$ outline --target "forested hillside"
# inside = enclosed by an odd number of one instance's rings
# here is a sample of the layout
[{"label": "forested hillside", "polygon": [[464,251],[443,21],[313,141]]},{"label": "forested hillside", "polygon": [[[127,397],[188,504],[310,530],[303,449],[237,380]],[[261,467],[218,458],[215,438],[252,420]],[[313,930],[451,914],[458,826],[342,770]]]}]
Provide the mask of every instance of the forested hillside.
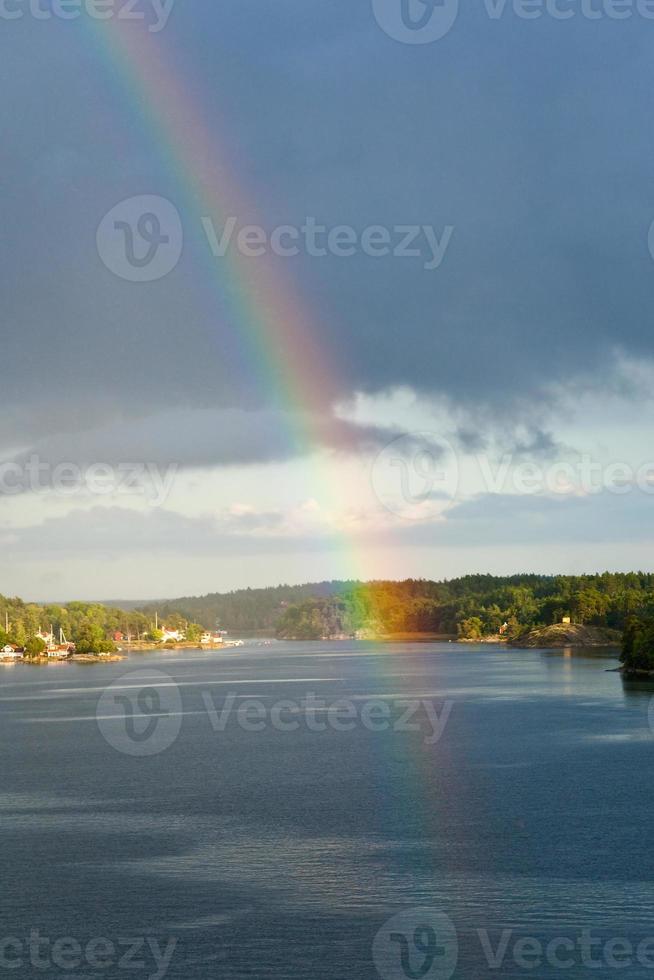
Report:
[{"label": "forested hillside", "polygon": [[165,620],[176,615],[209,628],[218,626],[234,632],[263,631],[308,638],[367,630],[381,633],[425,632],[476,637],[496,634],[506,622],[509,637],[529,628],[554,623],[569,615],[573,622],[622,629],[630,613],[646,614],[654,609],[654,574],[637,572],[574,576],[514,575],[510,576],[470,575],[447,581],[411,580],[400,582],[383,581],[364,584],[353,582],[329,582],[248,590],[179,599],[140,607],[147,621],[156,612]]},{"label": "forested hillside", "polygon": [[138,608],[149,619],[153,618],[155,613],[167,620],[175,616],[198,623],[208,629],[219,627],[235,632],[274,632],[281,615],[289,605],[299,603],[310,598],[328,598],[355,587],[355,582],[322,582],[311,584],[254,589],[245,589],[227,593],[213,593],[198,597],[187,597],[142,605]]},{"label": "forested hillside", "polygon": [[621,630],[631,613],[645,614],[654,608],[654,575],[642,573],[605,573],[591,576],[544,576],[532,575],[501,577],[477,575],[441,582],[410,580],[398,583],[381,582],[348,588],[332,598],[307,601],[287,609],[278,622],[279,636],[307,638],[367,630],[377,634],[422,632],[455,635],[471,639],[498,634],[502,630],[509,639],[533,627],[555,623],[569,616],[572,622]]},{"label": "forested hillside", "polygon": [[645,621],[654,616],[654,574],[637,573],[570,576],[515,575],[511,576],[471,575],[447,581],[413,580],[363,583],[337,581],[249,590],[164,601],[126,610],[98,603],[77,602],[40,605],[0,596],[0,638],[22,645],[39,630],[63,628],[69,640],[76,641],[92,632],[109,638],[116,630],[136,638],[150,636],[155,619],[174,627],[196,623],[208,629],[219,627],[234,633],[265,633],[282,637],[315,638],[366,631],[373,633],[434,633],[473,638],[496,635],[502,627],[508,639],[530,628],[559,622],[568,615],[574,623],[621,629],[635,617]]}]

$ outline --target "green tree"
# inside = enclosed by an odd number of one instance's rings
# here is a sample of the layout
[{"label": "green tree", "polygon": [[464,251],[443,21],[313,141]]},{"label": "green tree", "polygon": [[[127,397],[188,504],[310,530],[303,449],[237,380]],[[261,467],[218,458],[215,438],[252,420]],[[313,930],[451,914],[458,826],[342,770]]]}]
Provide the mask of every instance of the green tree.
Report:
[{"label": "green tree", "polygon": [[25,646],[25,655],[27,658],[34,659],[41,657],[46,651],[46,642],[37,636],[30,637]]},{"label": "green tree", "polygon": [[79,629],[75,635],[75,648],[77,653],[88,654],[95,654],[103,652],[115,652],[115,646],[112,641],[107,639],[104,630],[98,625],[91,621],[87,621]]},{"label": "green tree", "polygon": [[461,639],[474,640],[482,638],[482,620],[478,617],[470,617],[470,618],[463,620],[457,627],[458,634]]},{"label": "green tree", "polygon": [[514,640],[524,632],[524,628],[520,624],[518,620],[515,616],[509,616],[507,623],[506,638],[509,640]]},{"label": "green tree", "polygon": [[623,641],[621,659],[628,670],[647,671],[654,671],[654,616],[638,620],[632,618],[628,621],[623,636]]},{"label": "green tree", "polygon": [[493,604],[483,610],[482,619],[485,634],[497,634],[504,622],[505,618],[497,604]]},{"label": "green tree", "polygon": [[11,631],[11,642],[20,647],[24,647],[27,641],[27,633],[22,619],[18,619],[12,624]]},{"label": "green tree", "polygon": [[186,629],[186,639],[188,642],[199,643],[204,629],[198,624],[191,622]]}]

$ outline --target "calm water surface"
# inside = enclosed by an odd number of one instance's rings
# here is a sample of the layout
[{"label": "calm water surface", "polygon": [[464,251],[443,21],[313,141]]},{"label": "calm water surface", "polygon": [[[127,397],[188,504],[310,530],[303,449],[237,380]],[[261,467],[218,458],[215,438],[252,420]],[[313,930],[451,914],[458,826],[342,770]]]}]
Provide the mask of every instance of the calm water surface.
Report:
[{"label": "calm water surface", "polygon": [[[11,666],[0,669],[2,912],[0,977],[59,977],[284,978],[299,980],[423,977],[587,977],[595,974],[578,949],[583,930],[590,930],[605,976],[654,977],[654,942],[648,964],[633,958],[619,971],[606,964],[606,942],[654,937],[654,849],[651,844],[654,803],[654,741],[647,714],[654,687],[625,687],[609,653],[586,655],[440,644],[381,646],[352,643],[277,644],[226,651],[134,654],[112,665]],[[566,968],[547,960],[526,966],[514,944],[524,938],[544,944],[562,938],[575,945]],[[89,942],[107,938],[121,954],[97,945],[94,962],[53,961],[53,942],[71,936],[86,951]],[[373,939],[390,917],[400,913],[409,957],[402,959],[402,937]],[[406,724],[407,701],[427,701],[443,729],[439,738],[424,704]],[[28,950],[30,929],[47,938],[37,961]],[[177,940],[168,967],[153,954],[171,939]],[[439,933],[440,913],[451,919],[457,940]],[[485,935],[499,959],[493,970],[484,951]],[[235,712],[250,698],[245,727]],[[126,940],[141,938],[142,948],[130,954]],[[285,728],[270,723],[274,706]]]}]

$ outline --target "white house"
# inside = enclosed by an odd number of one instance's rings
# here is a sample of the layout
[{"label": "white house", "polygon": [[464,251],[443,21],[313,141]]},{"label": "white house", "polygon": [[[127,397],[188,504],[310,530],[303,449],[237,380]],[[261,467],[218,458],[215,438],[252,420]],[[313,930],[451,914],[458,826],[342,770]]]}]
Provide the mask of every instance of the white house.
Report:
[{"label": "white house", "polygon": [[55,646],[49,646],[47,650],[47,655],[48,659],[63,659],[68,657],[71,652],[70,647],[67,643],[63,645]]},{"label": "white house", "polygon": [[204,631],[201,636],[201,644],[204,645],[218,644],[222,643],[223,639],[221,632]]},{"label": "white house", "polygon": [[22,659],[24,655],[24,651],[23,650],[12,645],[7,645],[0,649],[0,656],[5,659]]},{"label": "white house", "polygon": [[169,641],[180,642],[185,639],[185,635],[182,631],[178,630],[172,630],[165,627],[162,628],[163,636],[163,642]]}]

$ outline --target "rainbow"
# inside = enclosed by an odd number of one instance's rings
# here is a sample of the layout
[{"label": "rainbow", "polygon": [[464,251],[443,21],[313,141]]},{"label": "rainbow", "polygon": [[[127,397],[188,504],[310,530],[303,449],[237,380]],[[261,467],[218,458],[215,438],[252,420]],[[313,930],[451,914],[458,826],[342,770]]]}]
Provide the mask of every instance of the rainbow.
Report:
[{"label": "rainbow", "polygon": [[[202,258],[208,265],[216,304],[233,328],[242,356],[262,389],[287,419],[287,437],[294,452],[311,456],[317,486],[334,502],[346,499],[347,491],[337,483],[327,453],[318,451],[322,445],[337,446],[342,442],[343,424],[331,411],[338,391],[338,373],[330,351],[319,337],[327,335],[280,268],[282,263],[265,255],[253,260],[231,249],[219,262],[213,259],[208,244]],[[174,66],[174,59],[160,34],[150,35],[143,24],[113,18],[106,21],[89,20],[108,67],[132,112],[137,112],[146,132],[150,133],[178,189],[180,209],[199,229],[203,218],[210,217],[217,229],[231,216],[247,216],[252,224],[257,209],[234,177],[233,146],[227,147],[214,135],[225,130],[218,120],[206,121],[191,88]],[[343,557],[342,578],[363,580],[375,577],[364,555],[357,552],[349,536],[334,540]]]},{"label": "rainbow", "polygon": [[[339,386],[337,369],[330,351],[318,338],[328,335],[301,299],[296,289],[269,258],[247,259],[234,250],[216,263],[207,247],[204,251],[218,309],[224,311],[237,336],[249,368],[254,370],[261,387],[288,418],[288,438],[293,449],[311,457],[315,479],[333,501],[347,500],[347,488],[339,487],[328,453],[317,451],[326,444],[337,446],[341,442],[342,424],[331,411]],[[194,95],[180,73],[173,70],[174,59],[166,49],[161,35],[150,36],[143,26],[115,19],[102,22],[90,21],[105,54],[107,64],[132,111],[137,111],[175,180],[184,213],[200,227],[201,218],[209,215],[217,226],[231,215],[246,216],[255,224],[256,208],[234,178],[237,168],[227,157],[227,149],[214,136],[225,128],[213,119],[211,125],[204,119]],[[401,739],[393,739],[394,763],[406,774],[407,794],[403,799],[387,800],[386,757],[380,758],[379,805],[390,809],[400,837],[409,825],[418,831],[419,843],[429,837],[440,789],[433,777],[434,750],[423,744],[405,745]],[[342,562],[341,578],[360,585],[359,598],[374,621],[378,607],[372,554],[351,535],[340,531],[333,540]],[[383,653],[375,646],[364,662],[372,680],[380,672],[391,677],[398,660],[391,648]],[[401,650],[403,674],[412,663],[421,666],[422,649],[409,647]],[[383,756],[388,749],[371,739],[371,752]],[[429,792],[415,792],[416,785],[429,787]]]}]

